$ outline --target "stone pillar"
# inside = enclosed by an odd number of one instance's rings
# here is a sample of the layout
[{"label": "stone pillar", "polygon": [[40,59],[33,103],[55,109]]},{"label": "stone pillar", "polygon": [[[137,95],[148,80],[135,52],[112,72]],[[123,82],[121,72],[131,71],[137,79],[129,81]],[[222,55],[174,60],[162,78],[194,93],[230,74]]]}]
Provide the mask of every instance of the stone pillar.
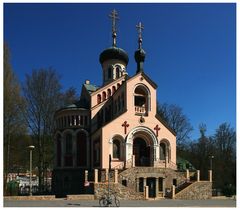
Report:
[{"label": "stone pillar", "polygon": [[139,192],[139,178],[136,178],[136,192]]},{"label": "stone pillar", "polygon": [[154,178],[156,179],[155,187],[156,195],[156,199],[158,197],[159,187],[159,178],[158,177]]},{"label": "stone pillar", "polygon": [[147,180],[145,176],[143,179],[143,187],[145,187],[147,183]]},{"label": "stone pillar", "polygon": [[132,155],[132,167],[135,167],[135,155]]},{"label": "stone pillar", "polygon": [[98,169],[95,169],[94,172],[94,183],[98,183]]},{"label": "stone pillar", "polygon": [[88,182],[88,170],[85,170],[85,182]]},{"label": "stone pillar", "polygon": [[188,182],[189,180],[190,177],[189,176],[189,169],[186,169],[186,178]]},{"label": "stone pillar", "polygon": [[146,186],[144,188],[144,196],[146,200],[149,198],[149,188],[150,187]]},{"label": "stone pillar", "polygon": [[163,178],[162,181],[162,187],[163,193],[163,197],[165,197],[165,190],[166,192],[165,187],[165,178]]},{"label": "stone pillar", "polygon": [[114,182],[117,183],[118,183],[118,170],[116,168],[114,171]]},{"label": "stone pillar", "polygon": [[197,180],[199,183],[200,179],[200,170],[197,170]]},{"label": "stone pillar", "polygon": [[106,176],[105,181],[108,181],[109,177],[108,178],[109,172],[108,174],[109,170],[109,169],[106,168],[105,171],[105,178]]},{"label": "stone pillar", "polygon": [[175,199],[175,185],[172,185],[172,199]]},{"label": "stone pillar", "polygon": [[212,182],[212,170],[207,171],[209,172],[209,182]]}]

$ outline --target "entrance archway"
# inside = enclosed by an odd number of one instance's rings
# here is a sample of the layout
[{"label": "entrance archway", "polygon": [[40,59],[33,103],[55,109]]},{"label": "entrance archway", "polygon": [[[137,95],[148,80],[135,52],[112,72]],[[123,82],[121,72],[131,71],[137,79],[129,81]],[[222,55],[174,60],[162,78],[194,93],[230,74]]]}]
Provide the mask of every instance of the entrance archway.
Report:
[{"label": "entrance archway", "polygon": [[135,166],[150,166],[150,146],[148,146],[145,140],[139,137],[138,137],[134,139],[133,144],[133,155],[135,155]]}]

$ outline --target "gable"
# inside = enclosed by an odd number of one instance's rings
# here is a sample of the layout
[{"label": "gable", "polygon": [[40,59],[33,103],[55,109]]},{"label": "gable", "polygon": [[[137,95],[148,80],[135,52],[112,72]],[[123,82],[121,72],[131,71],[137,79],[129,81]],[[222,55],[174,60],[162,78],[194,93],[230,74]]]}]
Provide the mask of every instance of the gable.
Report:
[{"label": "gable", "polygon": [[157,85],[152,79],[151,80],[149,76],[143,72],[140,72],[134,75],[134,76],[129,78],[127,81],[130,81],[140,76],[141,76],[155,89],[157,89]]}]

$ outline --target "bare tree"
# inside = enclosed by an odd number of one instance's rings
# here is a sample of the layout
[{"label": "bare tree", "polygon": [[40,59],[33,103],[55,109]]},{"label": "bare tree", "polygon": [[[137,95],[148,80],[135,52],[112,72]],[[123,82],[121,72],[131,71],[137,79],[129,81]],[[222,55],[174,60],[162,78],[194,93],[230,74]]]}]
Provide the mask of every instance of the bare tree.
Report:
[{"label": "bare tree", "polygon": [[158,104],[157,109],[158,107],[158,114],[163,118],[161,119],[165,120],[169,127],[170,127],[176,132],[177,136],[177,144],[178,148],[181,148],[190,138],[189,136],[191,132],[193,129],[190,123],[188,118],[183,114],[182,109],[182,108],[176,105],[169,105],[165,103],[163,104]]},{"label": "bare tree", "polygon": [[20,90],[20,85],[13,71],[10,61],[10,51],[7,45],[4,43],[4,188],[6,191],[6,183],[7,175],[12,164],[12,156],[11,154],[14,143],[13,141],[17,138],[17,136],[22,134],[26,132],[26,125],[23,118],[22,112],[24,108],[23,98],[21,97]]},{"label": "bare tree", "polygon": [[71,87],[69,88],[64,92],[61,94],[62,99],[61,100],[62,103],[59,105],[64,106],[69,105],[75,103],[79,100],[79,96],[77,95],[76,90],[74,87]]},{"label": "bare tree", "polygon": [[[38,167],[39,185],[40,191],[42,191],[43,184],[43,173],[45,163],[52,160],[46,160],[46,154],[47,154],[46,149],[52,148],[46,146],[52,143],[52,135],[54,127],[54,113],[59,107],[60,95],[61,86],[59,81],[60,77],[53,69],[49,68],[50,69],[45,69],[33,70],[31,75],[26,75],[26,79],[25,83],[23,87],[24,95],[27,105],[26,118],[33,137],[36,142],[36,146],[38,157],[37,163]],[[50,153],[53,154],[53,152]]]},{"label": "bare tree", "polygon": [[225,194],[227,194],[231,192],[225,192],[230,190],[234,192],[236,185],[236,133],[234,129],[229,126],[231,125],[227,123],[223,123],[218,127],[214,136],[214,141],[215,151],[213,165],[214,170],[213,171],[213,176],[215,180],[216,186],[217,187],[222,188]]}]

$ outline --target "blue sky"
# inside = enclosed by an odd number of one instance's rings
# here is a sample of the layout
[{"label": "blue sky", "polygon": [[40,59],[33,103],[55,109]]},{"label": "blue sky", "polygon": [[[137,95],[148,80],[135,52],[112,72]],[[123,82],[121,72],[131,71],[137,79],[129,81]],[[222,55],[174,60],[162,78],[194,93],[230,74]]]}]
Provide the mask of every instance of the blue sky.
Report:
[{"label": "blue sky", "polygon": [[223,4],[207,3],[195,4],[171,3],[167,4],[159,3],[151,4],[147,3],[139,4],[122,3],[118,4],[97,3],[87,4],[80,3],[62,4],[36,4],[24,4],[4,3],[4,39],[10,47],[12,56],[12,65],[20,81],[24,83],[25,73],[30,73],[34,69],[53,67],[61,76],[61,81],[64,90],[72,86],[80,93],[82,83],[88,78],[92,84],[102,85],[102,72],[99,57],[101,52],[112,44],[111,31],[111,22],[108,15],[114,7],[118,11],[120,18],[117,25],[118,30],[117,45],[127,51],[129,56],[129,63],[127,69],[130,76],[135,75],[136,65],[134,58],[134,53],[137,48],[137,32],[135,26],[140,21],[144,24],[143,39],[143,47],[147,54],[144,65],[145,72],[158,84],[157,96],[160,103],[176,104],[183,108],[183,112],[189,119],[193,127],[192,138],[195,139],[199,137],[198,125],[204,122],[207,126],[207,134],[212,135],[220,124],[224,122],[230,123],[232,127],[236,128],[236,7],[234,3]]}]

